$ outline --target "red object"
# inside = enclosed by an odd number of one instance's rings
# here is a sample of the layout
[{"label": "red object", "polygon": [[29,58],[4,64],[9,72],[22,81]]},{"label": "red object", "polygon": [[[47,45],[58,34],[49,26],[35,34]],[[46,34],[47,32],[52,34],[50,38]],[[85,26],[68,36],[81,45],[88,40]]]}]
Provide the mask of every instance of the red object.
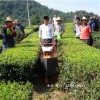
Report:
[{"label": "red object", "polygon": [[[51,42],[53,43],[42,43],[42,45],[48,44],[46,45],[49,46],[47,45],[55,46],[56,44],[56,42]],[[49,55],[53,52],[50,51],[46,52],[48,51],[42,53],[44,54],[42,55],[47,56]]]},{"label": "red object", "polygon": [[5,27],[9,29],[10,31],[11,29],[11,33],[10,36],[13,36],[15,32],[15,31],[10,28],[12,27],[8,27],[6,24]]}]

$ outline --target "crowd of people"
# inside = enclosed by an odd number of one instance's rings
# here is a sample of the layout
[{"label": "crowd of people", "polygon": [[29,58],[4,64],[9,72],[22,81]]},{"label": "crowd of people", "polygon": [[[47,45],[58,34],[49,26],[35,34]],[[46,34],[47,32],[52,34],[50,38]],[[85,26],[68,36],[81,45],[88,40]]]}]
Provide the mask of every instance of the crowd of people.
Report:
[{"label": "crowd of people", "polygon": [[63,25],[62,20],[59,16],[58,18],[56,14],[51,21],[51,18],[50,20],[48,16],[44,16],[44,22],[41,26],[40,24],[39,31],[40,45],[41,45],[45,44],[46,46],[46,44],[56,42],[57,44],[57,40],[61,38],[62,38],[62,34],[64,33],[64,29]]},{"label": "crowd of people", "polygon": [[[54,43],[54,42],[57,43],[57,40],[61,38],[62,38],[62,34],[64,33],[64,25],[62,21],[61,17],[57,16],[57,15],[56,13],[52,19],[47,16],[44,16],[44,21],[42,25],[40,25],[39,29],[39,33],[40,45],[42,46],[43,44]],[[76,39],[77,38],[81,40],[87,44],[91,46],[92,46],[93,42],[92,33],[95,31],[99,31],[100,29],[100,18],[98,16],[92,17],[89,19],[85,16],[84,16],[81,18],[76,15],[75,14],[74,21],[74,31],[76,35]],[[14,47],[15,45],[15,40],[17,43],[22,40],[25,36],[24,28],[18,20],[13,21],[10,16],[8,16],[5,21],[5,25],[2,28],[2,36],[0,36],[0,39],[1,37],[3,41],[2,46],[2,50],[4,50],[10,47]]]},{"label": "crowd of people", "polygon": [[89,20],[88,17],[84,16],[81,18],[76,15],[75,14],[74,21],[74,30],[76,38],[80,39],[81,40],[85,43],[91,46],[92,46],[93,42],[92,33],[97,32],[95,31],[99,32],[100,28],[100,20],[98,16],[91,17]]},{"label": "crowd of people", "polygon": [[0,37],[1,37],[2,41],[2,51],[3,51],[8,48],[15,47],[15,42],[17,42],[21,41],[24,37],[25,35],[24,28],[20,23],[18,20],[13,21],[11,17],[9,16],[8,16],[5,21],[5,24],[2,28],[2,33]]}]

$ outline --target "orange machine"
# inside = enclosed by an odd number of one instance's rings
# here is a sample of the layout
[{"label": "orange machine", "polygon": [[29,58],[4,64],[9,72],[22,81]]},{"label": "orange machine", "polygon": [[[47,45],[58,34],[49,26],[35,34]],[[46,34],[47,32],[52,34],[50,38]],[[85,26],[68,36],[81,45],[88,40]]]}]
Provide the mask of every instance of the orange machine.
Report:
[{"label": "orange machine", "polygon": [[58,63],[57,55],[58,57],[57,52],[57,47],[55,45],[57,44],[54,42],[52,43],[46,43],[42,44],[41,48],[40,61],[39,71],[40,75],[45,77],[46,81],[45,79],[46,84],[47,82],[48,77],[53,76],[54,76],[59,72]]}]

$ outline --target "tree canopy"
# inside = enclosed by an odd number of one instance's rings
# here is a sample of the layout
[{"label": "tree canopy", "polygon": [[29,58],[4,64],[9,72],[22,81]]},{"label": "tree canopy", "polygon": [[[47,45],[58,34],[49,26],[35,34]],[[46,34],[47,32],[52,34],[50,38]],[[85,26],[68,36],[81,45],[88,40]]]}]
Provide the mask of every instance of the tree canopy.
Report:
[{"label": "tree canopy", "polygon": [[[37,2],[33,0],[34,1],[29,1],[29,8],[30,12],[31,24],[40,24],[42,21],[43,16],[47,15],[52,18],[54,15],[55,14],[56,14],[62,18],[65,22],[69,22],[72,21],[73,18],[76,13],[81,17],[82,13],[86,14],[85,15],[91,16],[95,15],[92,13],[88,13],[85,11],[70,12],[66,13],[56,10],[52,9],[47,8],[49,7],[44,6]],[[22,22],[26,23],[27,25],[27,2],[22,0],[18,0],[16,1],[0,1],[0,23],[4,23],[4,22],[6,18],[6,17],[10,15],[13,19],[18,19]]]}]

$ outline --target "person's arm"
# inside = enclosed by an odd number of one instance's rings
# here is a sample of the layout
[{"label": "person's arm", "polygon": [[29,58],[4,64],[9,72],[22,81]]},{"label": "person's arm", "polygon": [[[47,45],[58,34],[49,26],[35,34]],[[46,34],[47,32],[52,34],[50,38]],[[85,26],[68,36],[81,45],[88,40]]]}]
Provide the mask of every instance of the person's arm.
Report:
[{"label": "person's arm", "polygon": [[53,27],[54,25],[54,19],[53,17],[52,21]]},{"label": "person's arm", "polygon": [[65,29],[64,25],[62,25],[62,29],[61,34],[65,33],[64,32],[64,27]]},{"label": "person's arm", "polygon": [[81,34],[81,25],[79,28]]},{"label": "person's arm", "polygon": [[74,24],[74,31],[76,34],[76,26]]},{"label": "person's arm", "polygon": [[51,26],[51,30],[52,40],[54,40],[54,29],[52,25]]},{"label": "person's arm", "polygon": [[40,25],[39,30],[39,42],[41,46],[42,44],[42,38],[41,40],[42,34],[42,30]]},{"label": "person's arm", "polygon": [[91,38],[92,34],[90,33],[92,33],[90,25],[89,27],[88,25],[89,29],[89,34]]},{"label": "person's arm", "polygon": [[16,37],[16,33],[14,29],[13,28],[12,26],[11,29],[12,31],[10,35],[10,36],[14,37],[12,36]]},{"label": "person's arm", "polygon": [[7,30],[4,26],[2,29],[2,34],[3,38],[7,40],[8,38],[9,40],[10,35],[7,34]]}]

